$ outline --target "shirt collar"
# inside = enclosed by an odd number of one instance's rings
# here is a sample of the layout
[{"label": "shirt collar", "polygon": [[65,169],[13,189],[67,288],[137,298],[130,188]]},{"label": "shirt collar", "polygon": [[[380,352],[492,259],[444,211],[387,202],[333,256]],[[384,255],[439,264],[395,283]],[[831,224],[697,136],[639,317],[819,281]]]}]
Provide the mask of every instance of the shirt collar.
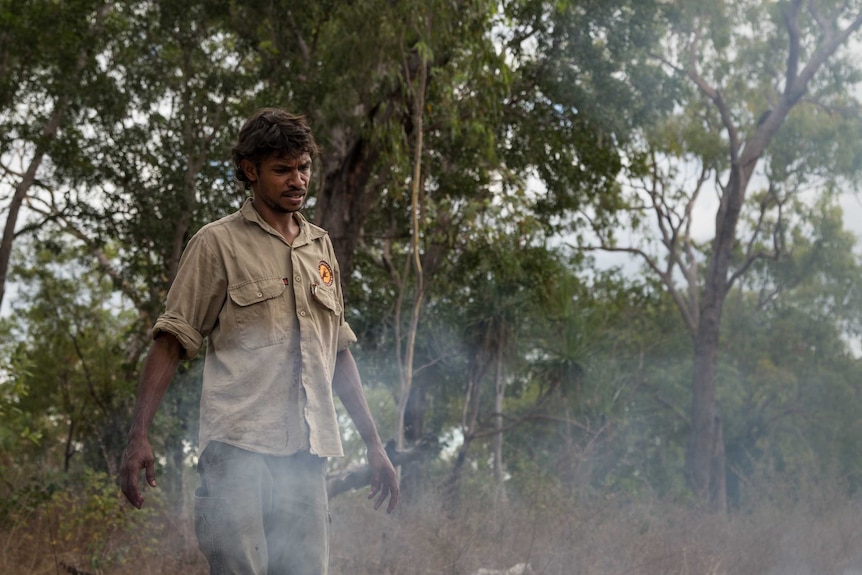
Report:
[{"label": "shirt collar", "polygon": [[[308,222],[300,212],[295,212],[294,216],[300,227],[300,232],[291,245],[295,248],[306,244],[328,234],[325,230]],[[267,232],[276,236],[283,240],[283,237],[269,224],[263,219],[254,207],[252,203],[252,198],[247,198],[240,209],[241,214],[245,220],[255,223]]]}]

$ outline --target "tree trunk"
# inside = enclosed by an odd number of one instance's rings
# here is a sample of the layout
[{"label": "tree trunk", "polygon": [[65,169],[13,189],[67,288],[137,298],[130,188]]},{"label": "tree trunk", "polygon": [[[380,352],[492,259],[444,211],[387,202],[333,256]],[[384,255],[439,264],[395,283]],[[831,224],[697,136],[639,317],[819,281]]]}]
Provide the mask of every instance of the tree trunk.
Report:
[{"label": "tree trunk", "polygon": [[717,479],[718,475],[724,475],[725,471],[722,464],[719,469],[714,458],[716,448],[723,452],[723,445],[718,447],[719,440],[715,423],[717,415],[716,396],[716,383],[721,323],[723,306],[728,290],[728,274],[733,250],[736,239],[736,231],[748,181],[737,166],[731,168],[730,178],[716,217],[716,234],[712,243],[712,254],[707,271],[694,345],[695,349],[691,412],[691,428],[686,454],[685,470],[688,485],[700,499],[714,503],[714,497],[723,500],[726,494],[711,493],[711,486],[725,483]]},{"label": "tree trunk", "polygon": [[15,192],[10,203],[0,247],[0,304],[2,304],[5,292],[5,285],[7,277],[17,222],[20,208],[30,188],[35,180],[35,173],[42,161],[43,153],[39,152],[31,162],[23,179],[16,187]]},{"label": "tree trunk", "polygon": [[[41,137],[37,144],[34,154],[22,179],[17,185],[8,209],[7,217],[0,246],[0,306],[3,301],[11,254],[20,208],[36,180],[36,173],[41,166],[47,151],[48,145],[56,138],[70,104],[70,93],[61,93],[57,98],[50,116],[42,130]],[[77,54],[75,68],[68,70],[68,78],[77,78],[86,66],[92,46],[89,42],[84,42]],[[97,10],[90,31],[92,37],[98,37],[104,29],[103,23],[114,3],[106,2]]]},{"label": "tree trunk", "polygon": [[495,381],[494,424],[495,434],[493,438],[493,472],[495,484],[495,498],[497,503],[503,503],[507,500],[504,481],[503,444],[503,405],[505,394],[505,377],[503,357],[504,353],[504,344],[502,341],[497,350],[495,361]]},{"label": "tree trunk", "polygon": [[13,243],[20,209],[31,188],[36,180],[36,173],[41,166],[46,152],[45,143],[52,141],[56,136],[67,108],[68,99],[64,97],[57,103],[53,112],[42,132],[42,139],[21,180],[16,187],[9,207],[0,247],[0,304],[1,306],[5,292],[5,283],[7,278]]},{"label": "tree trunk", "polygon": [[443,509],[448,518],[455,518],[460,505],[460,484],[462,473],[473,438],[472,434],[464,436],[463,442],[458,451],[455,462],[445,483],[443,501]]},{"label": "tree trunk", "polygon": [[[398,406],[398,418],[396,424],[396,447],[400,450],[404,448],[404,433],[405,417],[413,383],[415,350],[418,327],[424,296],[424,278],[420,248],[423,224],[422,217],[424,210],[422,188],[423,181],[422,172],[424,104],[427,81],[427,65],[421,66],[418,87],[412,82],[409,70],[404,69],[414,102],[413,111],[414,132],[413,167],[411,182],[411,259],[414,282],[414,290],[409,330],[407,334],[405,349],[398,354],[401,365],[399,370],[401,385]],[[406,282],[408,273],[403,276]]]},{"label": "tree trunk", "polygon": [[365,221],[372,208],[378,202],[379,192],[375,187],[369,185],[379,153],[370,144],[365,138],[358,136],[350,142],[343,156],[331,157],[328,162],[322,189],[316,196],[315,215],[316,223],[328,231],[332,241],[341,272],[342,281],[346,282],[351,273],[353,256]]},{"label": "tree trunk", "polygon": [[[416,381],[412,388],[404,419],[404,437],[406,445],[413,446],[422,441],[426,441],[424,419],[426,408],[426,386]],[[400,486],[401,498],[406,504],[415,501],[423,486],[423,477],[422,470],[423,460],[417,459],[402,464]]]},{"label": "tree trunk", "polygon": [[486,362],[478,358],[473,360],[470,372],[468,376],[468,383],[462,417],[462,425],[463,441],[458,451],[456,459],[445,485],[444,503],[443,507],[449,516],[453,516],[459,506],[460,482],[463,467],[467,460],[467,456],[478,427],[478,418],[481,381],[484,377]]},{"label": "tree trunk", "polygon": [[[323,159],[324,173],[322,187],[317,194],[314,210],[315,222],[329,232],[342,274],[342,281],[346,282],[350,276],[354,254],[368,215],[377,204],[380,196],[380,187],[373,182],[381,155],[380,145],[372,140],[367,134],[388,123],[397,115],[396,121],[401,123],[406,142],[412,138],[415,127],[413,123],[414,111],[403,110],[404,95],[400,87],[392,90],[367,111],[362,127],[355,131],[341,126],[331,130],[326,144],[327,154]],[[427,65],[415,51],[411,56],[404,71],[406,83],[419,74],[428,74]],[[427,76],[423,81],[422,98],[427,87]]]},{"label": "tree trunk", "polygon": [[461,430],[463,435],[463,442],[458,451],[457,457],[446,483],[444,498],[444,509],[449,516],[453,516],[459,505],[460,481],[463,467],[467,460],[467,454],[477,434],[479,425],[479,405],[481,394],[481,384],[484,379],[492,359],[494,340],[490,326],[485,325],[479,335],[478,349],[471,357],[467,375],[467,385],[462,412]]},{"label": "tree trunk", "polygon": [[782,13],[789,40],[784,91],[773,110],[757,125],[749,140],[742,145],[739,132],[722,91],[711,86],[698,74],[698,42],[692,44],[689,59],[688,75],[701,92],[716,106],[728,135],[730,172],[727,184],[722,190],[720,206],[716,215],[716,231],[708,263],[694,344],[695,350],[691,413],[691,428],[686,453],[685,471],[688,484],[697,496],[710,502],[713,508],[724,508],[726,504],[723,436],[716,403],[716,382],[722,309],[727,294],[736,277],[745,271],[745,264],[730,276],[731,255],[735,246],[737,227],[748,184],[758,162],[768,145],[806,90],[808,84],[822,66],[848,37],[862,26],[862,14],[857,13],[843,30],[835,23],[825,22],[824,34],[810,55],[809,61],[802,66],[801,59],[802,53],[798,18],[805,4],[800,0],[782,6]]},{"label": "tree trunk", "polygon": [[714,421],[713,433],[715,440],[712,451],[711,473],[710,496],[710,500],[713,511],[724,513],[727,511],[726,463],[725,450],[721,417],[717,415]]},{"label": "tree trunk", "polygon": [[713,308],[702,311],[701,321],[696,335],[691,410],[691,426],[686,455],[685,471],[688,484],[697,497],[707,501],[710,482],[712,453],[712,447],[715,443],[714,428],[716,405],[716,382],[720,320],[720,311]]}]

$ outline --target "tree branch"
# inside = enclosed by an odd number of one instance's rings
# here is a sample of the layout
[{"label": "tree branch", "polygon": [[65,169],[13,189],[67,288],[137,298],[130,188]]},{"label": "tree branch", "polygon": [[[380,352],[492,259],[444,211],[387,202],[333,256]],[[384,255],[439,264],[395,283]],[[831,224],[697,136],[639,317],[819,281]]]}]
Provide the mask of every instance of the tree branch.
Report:
[{"label": "tree branch", "polygon": [[697,329],[696,318],[689,309],[687,304],[680,294],[673,283],[672,274],[661,269],[653,258],[642,249],[633,247],[604,246],[576,246],[569,244],[567,245],[573,249],[587,251],[601,251],[632,254],[637,256],[643,260],[647,265],[660,279],[680,311],[681,314],[691,335],[694,335]]},{"label": "tree branch", "polygon": [[802,0],[794,0],[791,4],[790,10],[786,10],[784,5],[781,6],[781,11],[788,33],[789,38],[788,43],[788,54],[786,64],[786,86],[791,86],[795,81],[797,77],[800,51],[800,34],[798,26],[798,16],[802,6]]},{"label": "tree branch", "polygon": [[[368,463],[351,465],[346,469],[337,474],[327,475],[326,482],[328,495],[330,499],[342,493],[369,485],[371,480],[371,470]],[[400,450],[395,449],[395,441],[391,440],[387,442],[385,449],[392,463],[396,467],[402,466],[414,461],[426,459],[438,453],[440,448],[437,438],[433,436],[425,436],[410,449]]]},{"label": "tree branch", "polygon": [[689,63],[687,74],[701,92],[705,94],[714,104],[718,110],[724,126],[728,133],[731,163],[736,164],[738,160],[739,146],[738,134],[731,115],[730,110],[723,98],[720,91],[710,86],[706,80],[699,75],[698,68],[697,50],[700,44],[700,33],[698,30],[690,48],[689,57]]},{"label": "tree branch", "polygon": [[859,12],[844,30],[840,30],[837,34],[834,27],[827,27],[828,22],[821,26],[825,39],[815,50],[810,59],[793,83],[788,82],[784,96],[790,106],[801,98],[805,91],[809,82],[828,59],[848,38],[862,26],[862,12]]},{"label": "tree branch", "polygon": [[81,241],[95,258],[101,268],[113,281],[115,286],[127,297],[131,300],[137,309],[141,309],[139,295],[137,291],[114,265],[102,249],[93,244],[92,238],[69,221],[53,203],[46,208],[37,207],[34,203],[35,201],[46,202],[36,198],[30,198],[28,202],[28,208],[45,217],[45,221],[57,221],[64,232]]}]

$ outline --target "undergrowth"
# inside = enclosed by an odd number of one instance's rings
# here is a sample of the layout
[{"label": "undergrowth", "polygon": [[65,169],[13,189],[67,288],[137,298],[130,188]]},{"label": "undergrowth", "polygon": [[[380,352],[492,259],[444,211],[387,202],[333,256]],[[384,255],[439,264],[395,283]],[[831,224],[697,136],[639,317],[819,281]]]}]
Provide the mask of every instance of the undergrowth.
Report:
[{"label": "undergrowth", "polygon": [[[341,495],[332,501],[331,575],[472,575],[480,569],[503,569],[526,562],[537,575],[838,575],[862,567],[862,556],[862,502],[847,496],[841,485],[820,485],[801,493],[761,488],[747,497],[744,505],[726,514],[716,514],[673,502],[623,499],[606,493],[575,498],[541,486],[526,496],[501,499],[479,489],[462,493],[456,509],[444,506],[441,494],[429,493],[404,503],[391,515],[373,510],[363,491]],[[74,484],[54,484],[41,490],[19,490],[17,501],[5,498],[0,522],[0,572],[10,575],[28,575],[76,573],[111,574],[203,575],[209,572],[193,536],[190,485],[180,504],[167,505],[157,490],[148,490],[146,507],[140,512],[124,502],[111,477],[91,472]]]}]

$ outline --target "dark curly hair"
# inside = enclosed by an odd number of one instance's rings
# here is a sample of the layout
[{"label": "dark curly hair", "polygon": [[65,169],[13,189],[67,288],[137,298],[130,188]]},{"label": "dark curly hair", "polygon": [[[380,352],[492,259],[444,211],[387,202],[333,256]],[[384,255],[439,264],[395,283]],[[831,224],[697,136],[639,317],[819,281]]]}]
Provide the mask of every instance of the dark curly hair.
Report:
[{"label": "dark curly hair", "polygon": [[239,133],[237,143],[231,151],[235,169],[235,177],[247,190],[251,185],[240,165],[243,160],[248,160],[258,167],[267,158],[273,155],[292,159],[307,153],[313,158],[320,152],[304,116],[293,115],[284,110],[276,108],[264,108],[255,112],[244,124]]}]

